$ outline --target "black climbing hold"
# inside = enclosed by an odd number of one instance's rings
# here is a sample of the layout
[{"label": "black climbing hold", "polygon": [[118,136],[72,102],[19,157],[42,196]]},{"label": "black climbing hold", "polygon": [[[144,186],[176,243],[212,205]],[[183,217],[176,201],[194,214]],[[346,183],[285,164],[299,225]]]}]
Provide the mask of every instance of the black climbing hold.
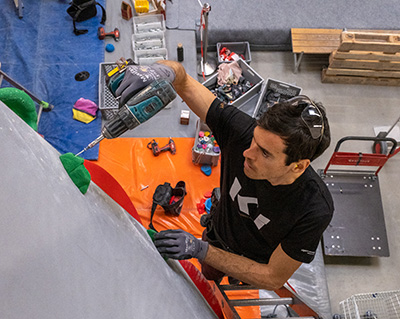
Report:
[{"label": "black climbing hold", "polygon": [[89,72],[85,71],[84,71],[77,73],[75,76],[75,80],[78,81],[83,81],[88,79],[90,75]]}]

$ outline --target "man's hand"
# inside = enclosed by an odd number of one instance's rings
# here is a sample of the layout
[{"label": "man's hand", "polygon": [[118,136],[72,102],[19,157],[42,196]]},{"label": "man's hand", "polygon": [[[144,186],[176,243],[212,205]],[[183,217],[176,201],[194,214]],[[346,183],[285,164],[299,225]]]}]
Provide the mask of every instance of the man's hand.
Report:
[{"label": "man's hand", "polygon": [[155,63],[149,66],[132,65],[128,65],[126,68],[124,77],[116,91],[116,96],[120,97],[120,104],[123,105],[133,96],[156,79],[167,79],[172,83],[175,78],[175,74],[172,68],[162,64]]},{"label": "man's hand", "polygon": [[204,241],[195,238],[193,235],[182,230],[165,230],[167,231],[162,231],[154,235],[154,243],[156,247],[160,254],[164,257],[181,260],[184,259],[196,258],[202,261],[206,256],[208,249],[208,243]]}]

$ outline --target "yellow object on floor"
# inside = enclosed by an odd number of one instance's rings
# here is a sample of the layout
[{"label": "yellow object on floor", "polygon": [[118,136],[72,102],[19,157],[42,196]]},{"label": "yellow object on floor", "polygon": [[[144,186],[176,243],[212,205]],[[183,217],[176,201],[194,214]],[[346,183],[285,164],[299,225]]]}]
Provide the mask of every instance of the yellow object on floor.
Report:
[{"label": "yellow object on floor", "polygon": [[135,11],[138,13],[147,13],[149,10],[149,2],[146,0],[136,0],[134,3]]}]

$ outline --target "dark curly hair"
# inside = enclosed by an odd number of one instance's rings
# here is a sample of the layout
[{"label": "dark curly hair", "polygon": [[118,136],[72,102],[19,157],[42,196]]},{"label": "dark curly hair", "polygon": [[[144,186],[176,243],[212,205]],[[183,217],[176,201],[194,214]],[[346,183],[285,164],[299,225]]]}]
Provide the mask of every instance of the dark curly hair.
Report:
[{"label": "dark curly hair", "polygon": [[[281,137],[284,141],[286,145],[285,154],[287,155],[286,166],[294,162],[304,159],[308,159],[312,161],[318,157],[329,147],[331,139],[329,124],[326,115],[325,109],[321,103],[316,103],[307,97],[302,95],[276,104],[268,108],[266,112],[258,119],[257,123],[260,127],[273,133]],[[317,108],[319,112],[315,118],[321,122],[321,114],[323,121],[323,125],[321,129],[316,128],[320,136],[313,138],[311,130],[302,116],[302,112],[309,106]]]}]

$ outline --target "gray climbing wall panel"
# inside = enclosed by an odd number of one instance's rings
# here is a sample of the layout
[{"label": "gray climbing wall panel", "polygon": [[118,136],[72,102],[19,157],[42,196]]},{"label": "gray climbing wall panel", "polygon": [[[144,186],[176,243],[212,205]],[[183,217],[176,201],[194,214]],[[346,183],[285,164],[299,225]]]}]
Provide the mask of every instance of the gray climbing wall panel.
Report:
[{"label": "gray climbing wall panel", "polygon": [[155,249],[144,228],[94,184],[90,184],[88,191],[84,196],[73,183],[61,164],[58,152],[4,105],[0,101],[0,199],[1,209],[0,232],[0,318],[38,318],[42,319],[85,318],[99,319],[120,318],[138,319],[143,318],[217,318],[176,260],[165,262]]}]

